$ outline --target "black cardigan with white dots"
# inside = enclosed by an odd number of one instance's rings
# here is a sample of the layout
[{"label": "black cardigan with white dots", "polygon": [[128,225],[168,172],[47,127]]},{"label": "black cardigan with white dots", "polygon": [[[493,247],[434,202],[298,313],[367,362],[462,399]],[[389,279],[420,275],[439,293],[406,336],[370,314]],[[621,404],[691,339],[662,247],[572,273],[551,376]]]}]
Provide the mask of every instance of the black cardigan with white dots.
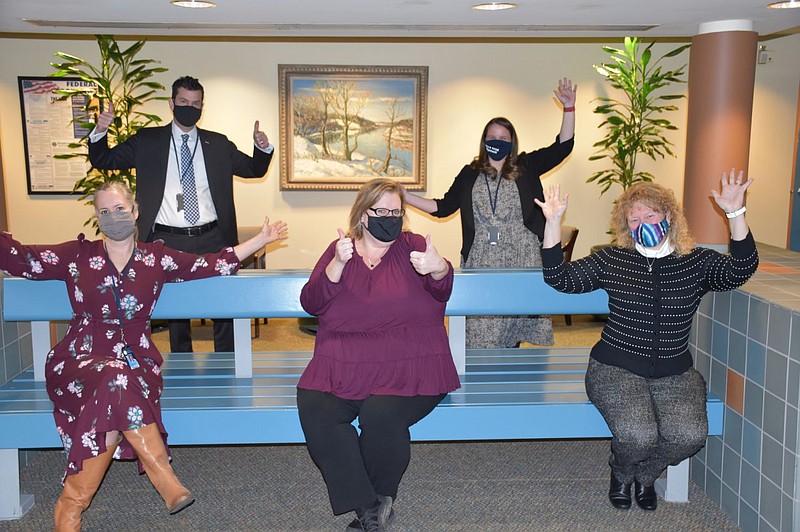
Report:
[{"label": "black cardigan with white dots", "polygon": [[621,367],[643,377],[654,378],[680,374],[692,367],[692,358],[687,346],[693,317],[703,295],[710,291],[727,291],[743,285],[757,269],[759,259],[752,233],[744,239],[730,242],[730,255],[699,247],[682,256],[674,254],[661,258],[648,259],[633,249],[617,247],[604,248],[587,257],[564,264],[560,245],[542,251],[544,280],[553,288],[564,293],[583,293],[605,288],[609,297],[609,317],[598,343],[592,348],[591,357],[602,363]]}]

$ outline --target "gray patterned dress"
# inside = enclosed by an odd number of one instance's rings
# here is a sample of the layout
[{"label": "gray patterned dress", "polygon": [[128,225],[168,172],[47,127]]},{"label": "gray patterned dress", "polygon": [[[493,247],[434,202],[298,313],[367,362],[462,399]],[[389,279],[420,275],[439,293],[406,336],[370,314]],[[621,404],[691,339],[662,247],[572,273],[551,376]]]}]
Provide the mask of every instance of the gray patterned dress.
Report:
[{"label": "gray patterned dress", "polygon": [[[519,192],[515,183],[506,179],[493,180],[482,173],[476,180],[472,190],[472,201],[474,210],[475,238],[467,260],[461,266],[465,268],[514,268],[542,266],[540,244],[538,237],[524,226]],[[539,345],[553,345],[552,321],[549,316],[475,316],[466,318],[466,342],[468,348],[484,348],[513,347],[519,342],[527,342]],[[490,243],[489,232],[492,227],[497,229],[498,236],[496,244]]]}]

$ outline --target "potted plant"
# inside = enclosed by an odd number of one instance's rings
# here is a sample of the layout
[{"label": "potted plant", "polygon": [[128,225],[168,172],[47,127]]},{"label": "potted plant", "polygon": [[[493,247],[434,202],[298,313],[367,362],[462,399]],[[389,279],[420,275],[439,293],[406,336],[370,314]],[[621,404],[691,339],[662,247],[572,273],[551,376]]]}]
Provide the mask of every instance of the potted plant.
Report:
[{"label": "potted plant", "polygon": [[[79,142],[68,145],[74,149],[85,148],[81,151],[56,156],[63,159],[78,158],[88,159],[88,134],[94,127],[91,117],[105,109],[105,102],[112,100],[116,117],[108,130],[109,144],[113,146],[126,140],[141,128],[161,122],[160,116],[142,112],[138,109],[147,102],[154,100],[168,100],[168,96],[159,95],[165,88],[162,84],[152,80],[154,74],[166,72],[167,68],[150,65],[158,64],[157,60],[136,58],[146,41],[137,41],[123,51],[112,35],[96,35],[101,60],[98,67],[81,58],[62,52],[55,52],[63,61],[50,64],[57,71],[50,76],[57,77],[74,76],[91,83],[93,87],[82,87],[58,91],[62,100],[78,95],[86,95],[82,118],[75,118],[88,133]],[[75,183],[72,193],[79,193],[81,201],[89,205],[96,189],[107,180],[118,180],[124,182],[135,192],[135,174],[133,170],[112,170],[107,171],[90,168],[85,177]],[[93,217],[83,225],[96,224]]]},{"label": "potted plant", "polygon": [[653,61],[651,56],[652,42],[641,50],[639,38],[625,37],[623,49],[604,46],[603,50],[611,55],[610,62],[592,66],[596,71],[607,79],[612,87],[622,92],[620,99],[601,97],[594,99],[599,103],[593,111],[603,116],[603,120],[599,127],[606,129],[605,137],[592,145],[599,150],[590,157],[590,161],[607,159],[612,163],[610,167],[596,172],[586,180],[601,185],[601,196],[613,185],[618,184],[625,190],[635,183],[652,181],[655,177],[648,172],[636,170],[637,157],[642,154],[655,160],[657,155],[663,159],[666,155],[675,156],[671,149],[672,143],[665,136],[665,132],[678,129],[663,115],[678,108],[670,102],[686,97],[682,94],[664,94],[662,90],[674,83],[684,83],[685,64],[677,68],[667,69],[660,63],[666,58],[675,57],[688,48],[689,44],[680,46]]}]

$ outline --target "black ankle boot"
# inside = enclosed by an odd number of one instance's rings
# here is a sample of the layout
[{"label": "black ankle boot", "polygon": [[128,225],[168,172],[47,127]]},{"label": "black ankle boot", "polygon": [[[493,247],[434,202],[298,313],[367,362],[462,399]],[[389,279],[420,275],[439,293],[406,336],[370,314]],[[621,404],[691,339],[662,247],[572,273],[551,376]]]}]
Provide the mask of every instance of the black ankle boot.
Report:
[{"label": "black ankle boot", "polygon": [[637,480],[635,483],[635,498],[638,505],[642,510],[654,511],[657,507],[657,495],[654,486],[645,486]]},{"label": "black ankle boot", "polygon": [[631,483],[627,483],[617,480],[613,472],[611,474],[610,485],[608,495],[609,500],[615,508],[625,510],[630,509],[632,503],[631,494]]},{"label": "black ankle boot", "polygon": [[346,530],[349,532],[357,530],[367,532],[384,532],[384,528],[380,523],[379,519],[381,502],[377,500],[366,508],[358,508],[355,510],[357,518],[349,524]]}]

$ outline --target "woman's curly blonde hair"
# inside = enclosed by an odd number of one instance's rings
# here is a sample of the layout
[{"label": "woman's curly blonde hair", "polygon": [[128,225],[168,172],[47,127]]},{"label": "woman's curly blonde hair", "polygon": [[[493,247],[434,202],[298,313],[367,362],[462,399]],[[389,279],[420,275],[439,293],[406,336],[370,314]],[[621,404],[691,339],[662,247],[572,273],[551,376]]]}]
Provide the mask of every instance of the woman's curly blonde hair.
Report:
[{"label": "woman's curly blonde hair", "polygon": [[665,214],[669,222],[668,236],[678,255],[688,254],[695,247],[695,243],[689,232],[688,224],[672,190],[651,182],[636,184],[627,189],[616,201],[611,216],[611,228],[615,238],[617,246],[634,249],[635,245],[628,226],[628,217],[631,210],[638,204],[648,207],[661,214]]}]

